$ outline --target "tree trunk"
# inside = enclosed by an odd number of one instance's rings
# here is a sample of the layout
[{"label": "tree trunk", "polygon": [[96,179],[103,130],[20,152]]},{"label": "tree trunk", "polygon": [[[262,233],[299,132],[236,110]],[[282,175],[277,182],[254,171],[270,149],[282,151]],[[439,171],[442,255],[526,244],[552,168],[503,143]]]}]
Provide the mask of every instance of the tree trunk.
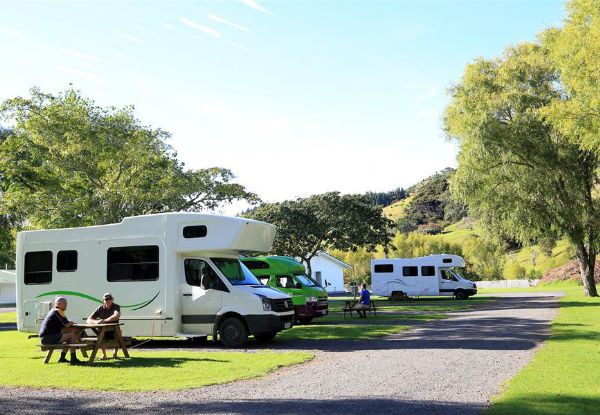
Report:
[{"label": "tree trunk", "polygon": [[303,260],[306,264],[307,274],[308,277],[312,278],[312,269],[311,265],[310,260],[303,258]]},{"label": "tree trunk", "polygon": [[595,262],[596,254],[592,252],[583,244],[579,244],[576,248],[576,256],[579,262],[580,272],[584,288],[584,295],[592,297],[598,297],[596,286],[594,279]]}]

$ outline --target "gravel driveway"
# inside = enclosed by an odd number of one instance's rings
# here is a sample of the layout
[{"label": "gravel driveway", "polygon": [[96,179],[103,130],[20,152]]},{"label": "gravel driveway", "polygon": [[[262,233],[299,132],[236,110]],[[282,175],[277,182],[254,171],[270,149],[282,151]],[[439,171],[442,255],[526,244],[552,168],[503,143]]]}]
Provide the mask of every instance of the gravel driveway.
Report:
[{"label": "gravel driveway", "polygon": [[527,364],[549,334],[549,325],[556,315],[559,293],[521,293],[517,295],[507,295],[492,304],[486,304],[476,309],[449,313],[451,318],[424,323],[409,331],[381,339],[362,341],[316,341],[272,342],[272,349],[314,350],[316,357],[311,362],[282,370],[263,378],[176,392],[156,392],[134,393],[71,391],[27,388],[0,388],[0,413],[60,414],[69,413],[76,414],[110,412],[177,414],[199,413],[204,414],[443,414],[478,414],[488,405],[490,398],[499,392],[501,383],[511,378]]}]

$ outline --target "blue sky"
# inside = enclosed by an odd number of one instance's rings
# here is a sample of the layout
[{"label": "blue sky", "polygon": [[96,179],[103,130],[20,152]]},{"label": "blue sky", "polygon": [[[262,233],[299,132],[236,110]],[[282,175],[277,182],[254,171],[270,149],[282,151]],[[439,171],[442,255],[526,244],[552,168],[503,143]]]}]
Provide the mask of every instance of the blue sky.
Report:
[{"label": "blue sky", "polygon": [[33,85],[53,94],[68,87],[69,83],[102,106],[134,105],[136,115],[144,124],[162,128],[173,134],[170,143],[188,168],[219,166],[233,170],[238,181],[267,201],[277,201],[335,190],[347,193],[389,190],[409,186],[435,172],[456,164],[456,146],[444,140],[440,119],[447,101],[446,88],[459,80],[466,64],[478,57],[498,57],[506,46],[533,39],[545,27],[559,25],[565,9],[562,1],[331,1],[327,0],[295,1],[239,0],[221,1],[39,1],[0,1],[0,100],[26,94]]}]

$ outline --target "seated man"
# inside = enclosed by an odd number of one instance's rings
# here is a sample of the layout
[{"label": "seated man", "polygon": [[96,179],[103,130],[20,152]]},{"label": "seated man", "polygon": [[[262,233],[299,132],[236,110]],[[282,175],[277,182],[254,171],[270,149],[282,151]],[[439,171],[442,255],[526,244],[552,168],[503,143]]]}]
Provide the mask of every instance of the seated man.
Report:
[{"label": "seated man", "polygon": [[367,289],[367,284],[361,284],[362,291],[361,289],[359,301],[354,307],[358,314],[360,318],[366,318],[366,310],[370,308],[370,293]]},{"label": "seated man", "polygon": [[[67,299],[63,297],[57,297],[55,300],[55,307],[48,313],[41,326],[39,334],[41,344],[45,345],[56,344],[67,342],[70,344],[76,343],[76,338],[74,330],[71,326],[75,323],[68,320],[65,315],[65,311],[67,307]],[[66,350],[62,350],[58,362],[68,362],[71,364],[76,364],[81,362],[76,358],[76,353],[75,349],[71,349],[71,361],[66,360]]]},{"label": "seated man", "polygon": [[[111,293],[108,292],[103,295],[103,304],[96,309],[94,311],[88,318],[87,323],[91,324],[118,323],[120,316],[120,306],[114,303],[114,299]],[[105,332],[104,340],[114,340],[114,331]],[[106,349],[102,347],[102,352],[103,356],[101,360],[107,360]],[[118,347],[115,347],[113,355],[113,359],[117,359]]]}]

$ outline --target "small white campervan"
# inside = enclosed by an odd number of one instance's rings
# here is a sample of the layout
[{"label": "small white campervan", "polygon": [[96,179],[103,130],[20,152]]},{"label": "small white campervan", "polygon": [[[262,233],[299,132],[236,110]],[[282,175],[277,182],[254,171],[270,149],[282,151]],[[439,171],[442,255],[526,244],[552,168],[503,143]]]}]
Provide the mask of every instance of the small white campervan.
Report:
[{"label": "small white campervan", "polygon": [[443,254],[414,258],[375,259],[371,261],[371,270],[373,293],[376,295],[393,298],[398,298],[406,296],[453,296],[457,299],[462,300],[477,293],[477,288],[475,283],[465,279],[457,272],[456,268],[464,267],[464,260],[461,256]]},{"label": "small white campervan", "polygon": [[278,332],[292,326],[294,310],[291,298],[280,291],[261,284],[238,259],[239,255],[270,252],[276,229],[273,225],[253,220],[195,213],[168,213],[125,218],[121,223],[89,227],[19,232],[17,238],[17,318],[19,331],[36,332],[58,295],[68,298],[67,317],[73,321],[84,321],[100,303],[104,292],[111,292],[120,307],[124,334],[130,336],[179,336],[194,337],[213,336],[227,346],[236,347],[243,345],[251,333],[259,341],[272,340]]}]

